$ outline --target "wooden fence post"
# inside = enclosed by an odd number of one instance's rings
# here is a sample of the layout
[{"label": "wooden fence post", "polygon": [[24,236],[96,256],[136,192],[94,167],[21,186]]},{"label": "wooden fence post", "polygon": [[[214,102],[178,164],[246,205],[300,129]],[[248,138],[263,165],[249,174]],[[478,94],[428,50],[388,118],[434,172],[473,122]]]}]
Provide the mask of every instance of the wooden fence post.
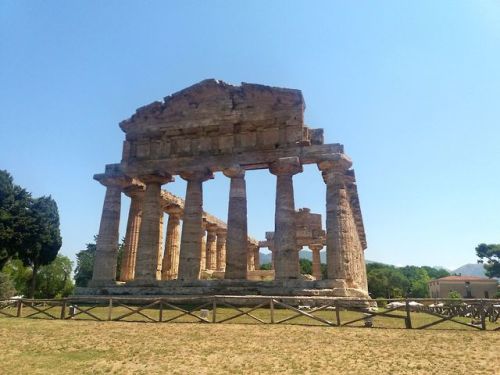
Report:
[{"label": "wooden fence post", "polygon": [[65,319],[66,311],[66,299],[64,299],[61,306],[61,310],[60,319],[63,320]]},{"label": "wooden fence post", "polygon": [[216,298],[214,295],[212,303],[212,323],[216,323],[216,313],[217,305]]},{"label": "wooden fence post", "polygon": [[405,324],[407,329],[412,329],[412,325],[410,309],[409,301],[407,298],[405,301],[405,305],[406,315]]},{"label": "wooden fence post", "polygon": [[336,302],[335,300],[335,304],[334,304],[336,316],[337,326],[340,327],[341,325],[340,311],[340,307],[337,300]]},{"label": "wooden fence post", "polygon": [[110,321],[112,317],[112,311],[113,305],[112,298],[109,299],[108,317],[108,321]]},{"label": "wooden fence post", "polygon": [[17,302],[17,317],[21,317],[22,313],[22,306],[23,302],[22,299],[19,299]]},{"label": "wooden fence post", "polygon": [[159,322],[162,322],[163,320],[163,301],[164,300],[160,299],[159,308]]},{"label": "wooden fence post", "polygon": [[481,298],[480,308],[481,328],[482,330],[486,330],[486,314],[485,307],[486,309],[485,303],[486,302],[482,299]]},{"label": "wooden fence post", "polygon": [[274,300],[272,297],[270,300],[270,320],[271,324],[274,324],[275,321],[274,316]]}]

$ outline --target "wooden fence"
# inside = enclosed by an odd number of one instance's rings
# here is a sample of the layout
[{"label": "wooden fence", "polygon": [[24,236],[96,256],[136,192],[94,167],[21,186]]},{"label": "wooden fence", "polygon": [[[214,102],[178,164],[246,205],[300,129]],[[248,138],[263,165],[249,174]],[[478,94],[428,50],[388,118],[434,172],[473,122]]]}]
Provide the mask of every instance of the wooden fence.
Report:
[{"label": "wooden fence", "polygon": [[377,307],[376,301],[359,299],[318,297],[252,296],[229,296],[222,296],[137,298],[129,297],[78,297],[45,300],[23,299],[0,300],[0,316],[7,317],[67,320],[122,321],[163,323],[170,322],[284,324],[321,325],[336,327],[354,326],[384,328],[426,329],[433,327],[444,329],[468,329],[500,331],[500,300],[484,299],[451,300],[447,299],[396,299],[386,300]]}]

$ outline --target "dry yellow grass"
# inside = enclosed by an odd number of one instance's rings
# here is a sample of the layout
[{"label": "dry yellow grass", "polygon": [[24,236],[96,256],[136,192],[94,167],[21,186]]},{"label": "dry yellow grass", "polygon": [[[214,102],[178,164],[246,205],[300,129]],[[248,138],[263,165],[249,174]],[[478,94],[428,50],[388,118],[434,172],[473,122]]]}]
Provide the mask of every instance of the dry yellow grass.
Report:
[{"label": "dry yellow grass", "polygon": [[164,324],[76,321],[56,321],[0,318],[0,373],[5,374],[93,374],[108,373],[131,374],[229,374],[254,373],[317,374],[326,373],[345,374],[500,374],[500,333],[476,331],[425,331],[390,329],[340,328],[284,325],[249,325],[239,324],[217,325],[182,323]]}]

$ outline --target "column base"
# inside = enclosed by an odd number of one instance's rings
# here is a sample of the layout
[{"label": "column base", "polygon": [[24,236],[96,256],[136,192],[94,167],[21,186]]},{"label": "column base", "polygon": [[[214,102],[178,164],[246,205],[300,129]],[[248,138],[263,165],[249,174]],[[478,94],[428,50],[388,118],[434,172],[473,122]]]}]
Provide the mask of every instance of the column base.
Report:
[{"label": "column base", "polygon": [[110,280],[90,280],[88,284],[88,287],[91,288],[106,287],[113,286],[118,286],[123,285],[126,283],[122,281]]},{"label": "column base", "polygon": [[125,283],[110,283],[106,285],[90,285],[86,288],[76,288],[75,295],[111,295],[158,296],[176,296],[180,295],[189,296],[230,295],[251,296],[312,296],[335,297],[347,297],[368,299],[369,295],[365,290],[351,288],[346,285],[345,280],[331,279],[315,281],[299,280],[249,281],[251,280],[195,280],[191,281],[173,280],[136,280]]}]

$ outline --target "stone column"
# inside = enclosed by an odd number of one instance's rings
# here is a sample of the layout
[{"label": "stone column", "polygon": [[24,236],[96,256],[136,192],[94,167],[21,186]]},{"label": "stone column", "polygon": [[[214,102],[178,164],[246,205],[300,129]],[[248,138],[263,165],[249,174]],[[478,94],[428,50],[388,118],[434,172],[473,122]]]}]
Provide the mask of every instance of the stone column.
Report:
[{"label": "stone column", "polygon": [[317,164],[321,171],[327,187],[326,198],[326,206],[327,214],[326,218],[327,266],[328,279],[345,279],[348,287],[358,287],[353,283],[357,276],[353,260],[353,254],[357,253],[360,242],[357,234],[357,230],[350,206],[348,193],[346,187],[346,173],[352,164],[349,158],[343,154],[332,154]]},{"label": "stone column", "polygon": [[202,230],[202,243],[201,247],[200,264],[200,270],[206,270],[206,254],[207,240],[206,223],[207,222],[203,221]]},{"label": "stone column", "polygon": [[254,265],[255,265],[254,269],[256,270],[260,270],[260,247],[258,246],[256,246],[254,250]]},{"label": "stone column", "polygon": [[224,175],[231,179],[230,184],[227,230],[226,255],[226,264],[225,279],[246,279],[247,269],[247,240],[248,236],[247,227],[247,207],[245,174],[245,170],[239,167],[233,167],[223,171]]},{"label": "stone column", "polygon": [[322,279],[321,266],[320,251],[322,250],[323,246],[322,244],[312,244],[314,245],[309,245],[309,247],[312,252],[312,273],[316,280],[320,280]]},{"label": "stone column", "polygon": [[140,230],[138,247],[136,261],[135,280],[147,281],[153,281],[157,279],[159,258],[160,238],[160,225],[163,215],[163,210],[161,206],[161,185],[168,182],[172,181],[172,177],[169,175],[152,174],[139,177],[146,184],[146,188],[144,196],[143,213]]},{"label": "stone column", "polygon": [[268,248],[270,250],[271,254],[271,269],[274,270],[275,270],[275,257],[274,246],[269,245]]},{"label": "stone column", "polygon": [[206,254],[206,270],[216,270],[217,251],[216,244],[217,233],[216,235],[217,225],[208,223],[207,226]]},{"label": "stone column", "polygon": [[247,246],[247,271],[251,271],[255,270],[255,257],[254,259],[255,251],[255,245],[251,243],[248,243]]},{"label": "stone column", "polygon": [[222,228],[217,229],[217,233],[216,252],[217,250],[216,267],[217,271],[225,271],[226,265],[226,246],[227,230]]},{"label": "stone column", "polygon": [[159,236],[158,243],[157,264],[156,280],[161,280],[162,269],[163,255],[163,240],[164,218],[164,212],[162,208],[159,224]]},{"label": "stone column", "polygon": [[95,259],[94,263],[92,280],[90,286],[98,286],[116,282],[117,261],[119,234],[119,227],[121,203],[121,190],[124,184],[123,178],[115,178],[102,177],[97,180],[106,187],[106,192],[102,212],[99,233],[97,238]]},{"label": "stone column", "polygon": [[182,173],[181,177],[187,181],[187,188],[186,192],[184,212],[181,242],[180,258],[178,279],[185,280],[196,280],[200,278],[203,228],[203,196],[202,183],[208,179],[213,177],[210,171]]},{"label": "stone column", "polygon": [[295,279],[299,277],[298,268],[298,258],[295,223],[295,213],[293,183],[292,179],[293,175],[303,171],[298,157],[289,157],[285,158],[281,158],[270,166],[270,172],[277,176],[276,201],[274,243],[274,252],[273,252],[276,280],[290,279]]},{"label": "stone column", "polygon": [[162,268],[162,279],[167,280],[172,280],[177,278],[179,262],[180,242],[181,228],[180,224],[181,208],[173,208],[168,211],[169,216],[167,226],[164,254]]},{"label": "stone column", "polygon": [[124,250],[121,267],[120,278],[121,281],[129,281],[134,279],[136,257],[140,226],[142,215],[142,209],[144,194],[144,187],[139,185],[134,185],[124,189],[125,194],[131,198],[127,227],[124,246]]}]

